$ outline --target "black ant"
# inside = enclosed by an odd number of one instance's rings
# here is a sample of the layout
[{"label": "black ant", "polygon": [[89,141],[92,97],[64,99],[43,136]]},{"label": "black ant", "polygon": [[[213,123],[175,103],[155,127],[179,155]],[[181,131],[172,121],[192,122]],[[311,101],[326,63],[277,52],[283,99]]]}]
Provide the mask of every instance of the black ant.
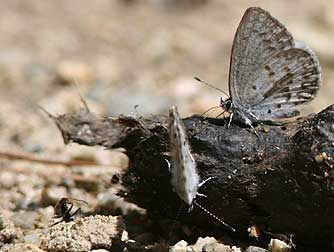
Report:
[{"label": "black ant", "polygon": [[61,220],[51,225],[53,226],[61,222],[66,221],[64,222],[69,222],[74,220],[73,216],[75,216],[81,209],[80,207],[73,212],[75,213],[71,213],[72,210],[74,205],[73,204],[71,201],[72,200],[79,201],[77,202],[82,202],[86,204],[88,204],[86,201],[72,198],[68,198],[64,197],[57,202],[54,208],[55,210],[55,218],[62,218]]}]

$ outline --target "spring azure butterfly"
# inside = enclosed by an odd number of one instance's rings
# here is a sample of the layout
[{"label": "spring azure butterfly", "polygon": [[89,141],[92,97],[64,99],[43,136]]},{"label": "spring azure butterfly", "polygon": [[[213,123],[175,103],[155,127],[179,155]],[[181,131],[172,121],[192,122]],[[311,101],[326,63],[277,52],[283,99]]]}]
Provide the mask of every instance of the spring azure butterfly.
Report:
[{"label": "spring azure butterfly", "polygon": [[179,115],[176,107],[172,107],[169,111],[169,123],[168,127],[169,129],[170,143],[172,152],[173,160],[171,166],[171,183],[174,190],[177,194],[188,206],[190,212],[192,209],[194,204],[234,232],[235,229],[217,217],[195,201],[196,196],[206,196],[198,192],[198,188],[214,177],[210,177],[200,183],[200,177],[197,170],[195,160],[191,152],[191,149],[186,129]]},{"label": "spring azure butterfly", "polygon": [[257,7],[251,7],[246,10],[238,27],[235,35],[231,54],[229,76],[229,86],[230,98],[223,100],[221,97],[220,104],[224,111],[230,112],[230,125],[232,118],[253,128],[253,124],[264,122],[271,122],[280,119],[297,116],[300,112],[294,106],[311,101],[317,93],[321,84],[320,66],[317,58],[310,48],[301,43],[295,42],[292,36],[283,25],[266,11]]}]

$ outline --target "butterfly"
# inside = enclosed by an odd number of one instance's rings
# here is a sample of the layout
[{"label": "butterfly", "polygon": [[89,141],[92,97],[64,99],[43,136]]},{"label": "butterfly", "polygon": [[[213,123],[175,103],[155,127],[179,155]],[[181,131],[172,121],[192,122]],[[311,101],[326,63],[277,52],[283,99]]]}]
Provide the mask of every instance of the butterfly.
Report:
[{"label": "butterfly", "polygon": [[230,112],[229,125],[233,119],[251,127],[259,123],[271,123],[280,119],[293,117],[299,115],[300,111],[294,106],[311,101],[316,95],[321,85],[321,72],[319,62],[315,54],[310,48],[299,42],[295,42],[292,36],[283,25],[268,12],[258,7],[250,7],[245,12],[238,27],[235,35],[231,53],[229,75],[229,89],[230,97],[227,99],[220,98],[220,102],[219,106],[225,111]]},{"label": "butterfly", "polygon": [[198,173],[195,160],[192,154],[191,148],[188,137],[186,128],[178,113],[177,108],[173,106],[169,111],[168,125],[170,141],[170,148],[171,146],[173,160],[170,168],[171,174],[171,182],[173,189],[177,194],[189,207],[188,211],[192,211],[193,203],[235,233],[235,229],[220,219],[194,200],[197,196],[201,196],[205,197],[207,196],[198,192],[200,187],[213,178],[214,177],[210,177],[201,182],[200,181],[200,177]]},{"label": "butterfly", "polygon": [[193,201],[198,194],[198,190],[200,186],[200,178],[196,167],[196,163],[192,154],[188,138],[185,127],[179,115],[176,107],[172,107],[169,111],[169,123],[168,127],[169,129],[170,143],[173,157],[171,171],[172,175],[171,182],[175,191],[178,195],[191,209]]}]

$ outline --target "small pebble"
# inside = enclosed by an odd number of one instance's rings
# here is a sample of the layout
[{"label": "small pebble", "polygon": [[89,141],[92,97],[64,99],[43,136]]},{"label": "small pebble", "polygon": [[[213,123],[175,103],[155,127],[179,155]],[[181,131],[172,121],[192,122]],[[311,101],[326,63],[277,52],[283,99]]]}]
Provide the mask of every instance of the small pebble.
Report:
[{"label": "small pebble", "polygon": [[268,252],[289,252],[291,250],[291,246],[290,246],[285,242],[278,239],[271,239],[269,244],[268,247]]},{"label": "small pebble", "polygon": [[314,158],[317,163],[321,163],[328,159],[328,156],[326,152],[323,152],[319,154],[314,157]]},{"label": "small pebble", "polygon": [[244,251],[247,252],[266,252],[267,250],[266,249],[254,246],[250,246]]},{"label": "small pebble", "polygon": [[187,247],[188,243],[186,241],[182,240],[183,241],[180,241],[170,248],[169,252],[185,252],[187,251]]}]

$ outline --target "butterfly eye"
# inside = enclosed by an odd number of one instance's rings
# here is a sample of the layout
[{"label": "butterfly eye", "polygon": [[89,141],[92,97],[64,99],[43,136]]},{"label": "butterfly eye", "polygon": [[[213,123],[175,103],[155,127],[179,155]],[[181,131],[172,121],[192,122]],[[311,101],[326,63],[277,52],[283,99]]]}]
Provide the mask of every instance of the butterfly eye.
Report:
[{"label": "butterfly eye", "polygon": [[224,103],[226,109],[229,110],[231,108],[232,104],[232,100],[230,99],[231,98],[227,99]]}]

